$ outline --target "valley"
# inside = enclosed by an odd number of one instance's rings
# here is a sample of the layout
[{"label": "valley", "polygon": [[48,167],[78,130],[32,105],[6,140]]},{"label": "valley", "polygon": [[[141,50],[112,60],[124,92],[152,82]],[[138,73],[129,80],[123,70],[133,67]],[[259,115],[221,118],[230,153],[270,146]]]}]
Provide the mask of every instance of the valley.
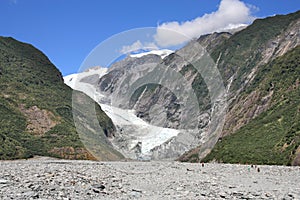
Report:
[{"label": "valley", "polygon": [[[298,150],[299,144],[299,89],[297,85],[300,76],[299,69],[300,20],[298,12],[287,15],[280,15],[263,19],[259,19],[249,26],[235,33],[215,33],[202,36],[174,52],[165,50],[129,55],[125,58],[112,64],[109,68],[101,67],[91,68],[76,74],[64,77],[65,83],[74,89],[84,92],[96,101],[100,105],[116,126],[116,132],[110,140],[115,148],[128,158],[145,160],[152,159],[157,160],[161,159],[186,161],[190,162],[211,161],[239,163],[298,165],[299,155]],[[262,125],[266,122],[272,123],[272,127]],[[295,120],[291,120],[289,116],[293,116]]]},{"label": "valley", "polygon": [[108,66],[93,66],[80,72],[63,77],[61,73],[42,52],[29,44],[23,43],[9,37],[0,37],[1,90],[0,97],[1,122],[0,136],[0,159],[29,158],[35,156],[50,156],[60,158],[96,160],[106,161],[127,159],[138,160],[176,160],[186,162],[198,162],[243,163],[281,165],[299,165],[300,152],[299,105],[299,77],[300,11],[286,15],[278,15],[256,20],[251,24],[235,31],[210,33],[191,40],[184,46],[176,50],[161,49],[129,54]]},{"label": "valley", "polygon": [[300,167],[272,166],[261,165],[257,166],[226,164],[206,163],[203,168],[200,164],[187,163],[154,161],[146,162],[103,162],[85,161],[59,160],[51,158],[40,157],[36,159],[12,161],[0,161],[0,198],[4,200],[9,199],[65,199],[69,198],[76,199],[167,199],[271,199],[300,199],[300,187],[298,180],[300,173]]},{"label": "valley", "polygon": [[300,200],[300,18],[299,1],[273,1],[229,0],[205,1],[75,1],[1,0],[0,5],[1,26],[0,35],[0,199],[7,200],[57,199],[61,200],[80,199],[158,199],[267,199]]}]

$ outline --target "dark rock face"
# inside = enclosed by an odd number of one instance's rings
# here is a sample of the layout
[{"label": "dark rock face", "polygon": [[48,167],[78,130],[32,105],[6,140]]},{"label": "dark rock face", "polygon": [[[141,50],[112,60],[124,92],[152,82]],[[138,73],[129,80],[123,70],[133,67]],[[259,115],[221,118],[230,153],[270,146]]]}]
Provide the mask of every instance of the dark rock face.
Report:
[{"label": "dark rock face", "polygon": [[175,95],[170,91],[166,88],[159,85],[155,85],[154,91],[152,90],[148,90],[145,88],[142,96],[139,96],[138,100],[130,102],[130,107],[136,110],[137,116],[143,119],[151,124],[163,127],[174,128],[179,128],[180,114],[180,103]]},{"label": "dark rock face", "polygon": [[115,88],[115,84],[118,82],[119,78],[123,76],[124,74],[124,70],[112,70],[107,74],[100,78],[100,80],[98,82],[100,90],[109,93],[113,93]]},{"label": "dark rock face", "polygon": [[[189,130],[186,136],[183,130],[178,139],[172,139],[164,145],[158,145],[153,151],[153,158],[159,159],[164,158],[175,158],[189,149],[197,146],[203,137],[201,135],[209,124],[211,119],[210,115],[212,108],[207,87],[204,80],[196,69],[193,69],[193,64],[204,70],[212,62],[212,58],[204,65],[195,62],[208,55],[198,41],[194,40],[186,46],[175,53],[171,54],[163,59],[157,55],[148,55],[140,57],[129,57],[112,65],[106,74],[102,76],[96,86],[98,91],[106,97],[99,100],[100,103],[108,104],[118,108],[134,110],[136,115],[152,125],[167,128]],[[218,37],[223,38],[227,38],[227,33],[212,35],[219,43],[221,39],[217,40]],[[132,130],[132,128],[125,127],[125,128],[120,127],[120,137],[127,130]],[[80,82],[87,82],[96,83],[93,76],[90,81],[88,77]],[[214,99],[221,94],[216,93]],[[203,88],[201,92],[197,87]],[[122,139],[118,140],[122,143]]]},{"label": "dark rock face", "polygon": [[124,60],[118,62],[113,64],[110,68],[108,73],[102,77],[100,79],[98,84],[100,89],[100,91],[104,92],[113,93],[117,87],[118,86],[122,83],[127,83],[129,82],[128,78],[130,79],[131,78],[129,73],[138,72],[142,73],[141,72],[140,66],[146,65],[149,64],[157,64],[162,61],[161,60],[160,56],[156,55],[147,55],[142,58],[133,58],[129,57]]},{"label": "dark rock face", "polygon": [[[116,106],[129,109],[135,109],[137,116],[154,125],[170,128],[179,128],[181,124],[181,120],[185,121],[191,116],[201,115],[204,113],[210,114],[210,104],[208,92],[200,92],[195,88],[201,84],[201,88],[207,90],[205,83],[200,74],[192,67],[188,67],[192,63],[200,59],[203,54],[203,49],[197,49],[197,45],[202,48],[209,45],[209,40],[214,41],[215,46],[231,35],[227,33],[222,33],[204,36],[197,41],[191,41],[188,45],[176,52],[171,54],[163,59],[156,55],[149,55],[138,58],[128,58],[112,65],[107,74],[100,78],[98,85],[99,90],[109,97],[115,102]],[[158,75],[147,75],[155,72],[158,68],[165,68],[165,70],[158,70],[160,73],[177,73],[187,82],[185,83],[193,86],[202,110],[197,114],[192,109],[187,113],[183,113],[183,99],[178,99],[172,90],[166,86],[174,85],[173,83],[169,83],[159,80],[158,83],[146,83],[138,88],[134,92],[131,97],[124,98],[124,94],[130,93],[131,84],[135,83],[140,80],[146,80],[145,76],[150,76],[147,81],[157,79]],[[204,128],[204,124],[208,124],[207,119],[205,123],[201,122],[200,127]],[[181,80],[177,80],[172,77],[178,86]],[[162,82],[166,84],[158,84]]]},{"label": "dark rock face", "polygon": [[97,84],[99,80],[99,75],[95,75],[97,74],[89,76],[88,76],[81,79],[80,81],[84,83],[87,83],[93,85]]}]

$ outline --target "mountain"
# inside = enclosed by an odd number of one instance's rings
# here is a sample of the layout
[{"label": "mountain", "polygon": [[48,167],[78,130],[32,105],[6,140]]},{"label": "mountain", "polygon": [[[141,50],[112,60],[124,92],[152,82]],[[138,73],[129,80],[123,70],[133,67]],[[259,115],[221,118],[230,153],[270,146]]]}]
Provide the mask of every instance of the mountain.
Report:
[{"label": "mountain", "polygon": [[[248,116],[249,122],[237,130],[234,134],[224,137],[216,146],[213,150],[203,161],[216,160],[222,162],[234,162],[266,164],[300,165],[300,89],[299,85],[300,73],[300,45],[290,51],[258,69],[256,76],[246,90],[241,93],[240,101],[244,103],[244,107],[248,109]],[[255,107],[257,107],[254,112],[251,110]]]},{"label": "mountain", "polygon": [[[298,50],[300,42],[300,11],[287,15],[281,15],[255,20],[252,24],[237,32],[233,33],[222,32],[205,35],[197,39],[190,41],[187,45],[163,58],[154,54],[141,54],[135,57],[130,56],[125,59],[115,63],[98,79],[92,76],[79,80],[79,85],[88,84],[98,96],[94,99],[101,104],[111,105],[118,110],[129,111],[149,124],[156,127],[161,127],[179,131],[166,141],[160,141],[150,152],[150,158],[155,159],[174,159],[179,157],[180,161],[198,162],[202,160],[207,161],[216,160],[220,162],[279,164],[299,164],[299,108],[298,76]],[[117,126],[117,130],[112,140],[116,149],[126,146],[124,153],[143,147],[143,143],[133,136],[132,127],[114,121]],[[191,89],[195,95],[196,103],[187,95]],[[222,78],[222,84],[219,80],[218,72]],[[219,127],[224,123],[223,128],[220,132]],[[222,116],[227,111],[223,122]],[[218,71],[212,70],[215,65]],[[125,141],[131,141],[129,146]]]},{"label": "mountain", "polygon": [[[11,159],[28,158],[35,155],[48,156],[71,159],[83,159],[116,160],[123,157],[120,153],[113,149],[109,139],[116,131],[113,123],[95,102],[83,93],[74,91],[64,84],[62,75],[43,53],[31,45],[20,42],[12,38],[0,37],[0,121],[1,126],[0,131],[0,159]],[[102,128],[100,133],[93,127],[88,127],[80,126],[79,122],[85,120],[78,117],[73,119],[73,113],[77,113],[77,116],[85,114],[76,104],[72,103],[72,99],[84,102],[82,108],[84,104],[91,105],[95,105],[98,122]],[[96,141],[98,141],[98,146],[92,151],[86,148],[84,144],[87,140],[80,135],[78,130],[85,131],[94,135]],[[98,151],[101,152],[96,154],[92,152]],[[79,125],[75,126],[76,120]]]},{"label": "mountain", "polygon": [[[133,67],[132,63],[139,63],[135,66],[139,66],[140,62],[138,60],[146,58],[147,62],[142,63],[148,65],[153,61],[157,64],[157,60],[162,61],[159,55],[145,55],[144,58],[132,58],[130,57],[120,63],[116,63],[115,68],[91,68],[88,70],[78,74],[74,74],[64,77],[65,83],[74,89],[85,93],[96,101],[112,120],[116,128],[116,132],[110,139],[115,148],[128,158],[137,159],[153,159],[154,153],[152,150],[157,146],[164,143],[174,136],[178,135],[181,131],[174,129],[161,127],[150,124],[138,117],[133,110],[126,106],[126,104],[116,106],[115,104],[111,105],[111,98],[116,98],[123,102],[125,101],[122,96],[117,93],[115,97],[109,95],[113,88],[107,89],[107,93],[101,93],[97,88],[99,80],[107,75],[108,71],[114,71],[115,78],[119,76],[125,78],[121,75],[126,72],[126,69],[117,69],[118,65],[123,67],[125,63],[129,62],[128,66]],[[174,154],[176,152],[170,152]],[[181,154],[178,154],[177,157]]]},{"label": "mountain", "polygon": [[[210,155],[203,160],[205,161],[216,160],[222,162],[278,164],[299,164],[299,148],[299,121],[289,121],[290,125],[285,124],[278,130],[279,125],[275,122],[282,123],[278,118],[288,119],[292,116],[297,118],[297,112],[299,93],[295,90],[295,95],[290,97],[293,103],[295,102],[292,107],[288,108],[278,96],[281,95],[286,96],[281,91],[294,87],[299,76],[299,54],[298,47],[300,43],[300,11],[287,15],[282,15],[256,20],[252,25],[230,37],[209,50],[216,61],[219,57],[219,68],[227,86],[230,85],[229,98],[228,97],[229,107],[222,133],[222,137]],[[199,161],[198,149],[195,149],[182,156],[179,160],[186,161]],[[276,127],[270,126],[266,126],[266,121],[271,122]],[[292,67],[291,71],[283,69],[288,66]],[[279,114],[276,119],[273,112]],[[295,128],[291,132],[289,125]],[[281,70],[284,73],[277,73]]]}]

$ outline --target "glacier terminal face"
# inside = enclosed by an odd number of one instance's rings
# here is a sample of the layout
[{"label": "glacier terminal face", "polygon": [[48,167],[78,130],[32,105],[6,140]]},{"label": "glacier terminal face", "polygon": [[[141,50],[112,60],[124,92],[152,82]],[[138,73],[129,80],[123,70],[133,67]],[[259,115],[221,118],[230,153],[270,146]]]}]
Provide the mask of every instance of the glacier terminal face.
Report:
[{"label": "glacier terminal face", "polygon": [[[117,129],[118,134],[116,134],[114,138],[110,139],[115,148],[128,158],[137,159],[153,159],[153,149],[158,146],[163,144],[172,138],[178,135],[180,131],[175,129],[161,127],[152,125],[140,118],[135,115],[135,110],[131,109],[124,109],[112,106],[108,104],[99,103],[103,111],[111,118]],[[107,98],[97,90],[95,86],[91,84],[86,82],[90,79],[92,79],[94,75],[97,75],[99,79],[107,73],[107,68],[100,68],[98,69],[93,69],[76,74],[72,74],[64,77],[65,84],[76,90],[83,92],[87,94],[97,102],[101,102],[101,100]],[[81,80],[86,80],[85,83]]]}]

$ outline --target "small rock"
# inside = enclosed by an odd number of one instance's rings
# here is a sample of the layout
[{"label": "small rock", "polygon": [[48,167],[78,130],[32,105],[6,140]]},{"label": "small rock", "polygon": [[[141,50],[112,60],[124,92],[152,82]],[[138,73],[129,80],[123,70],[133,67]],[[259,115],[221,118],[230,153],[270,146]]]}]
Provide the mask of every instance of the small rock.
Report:
[{"label": "small rock", "polygon": [[132,197],[136,198],[140,198],[141,196],[141,192],[132,191],[130,194]]},{"label": "small rock", "polygon": [[99,193],[108,195],[110,194],[106,191],[102,191]]},{"label": "small rock", "polygon": [[294,197],[292,193],[291,195],[289,192],[288,196],[292,198]]},{"label": "small rock", "polygon": [[100,193],[100,190],[95,188],[93,188],[93,192],[98,193]]},{"label": "small rock", "polygon": [[222,193],[218,195],[222,198],[226,198],[227,195],[224,193]]},{"label": "small rock", "polygon": [[31,183],[30,183],[25,186],[26,187],[31,188],[35,185]]},{"label": "small rock", "polygon": [[92,187],[103,190],[104,188],[105,190],[105,186],[102,184],[96,184],[92,185]]},{"label": "small rock", "polygon": [[0,184],[8,184],[9,181],[4,179],[0,179]]},{"label": "small rock", "polygon": [[273,196],[269,193],[266,193],[265,195],[266,197],[270,197]]},{"label": "small rock", "polygon": [[132,191],[142,193],[142,190],[134,189],[132,189]]},{"label": "small rock", "polygon": [[183,190],[183,187],[177,187],[176,190],[178,191]]},{"label": "small rock", "polygon": [[238,196],[243,196],[243,193],[235,191],[231,193],[233,194],[231,195]]}]

